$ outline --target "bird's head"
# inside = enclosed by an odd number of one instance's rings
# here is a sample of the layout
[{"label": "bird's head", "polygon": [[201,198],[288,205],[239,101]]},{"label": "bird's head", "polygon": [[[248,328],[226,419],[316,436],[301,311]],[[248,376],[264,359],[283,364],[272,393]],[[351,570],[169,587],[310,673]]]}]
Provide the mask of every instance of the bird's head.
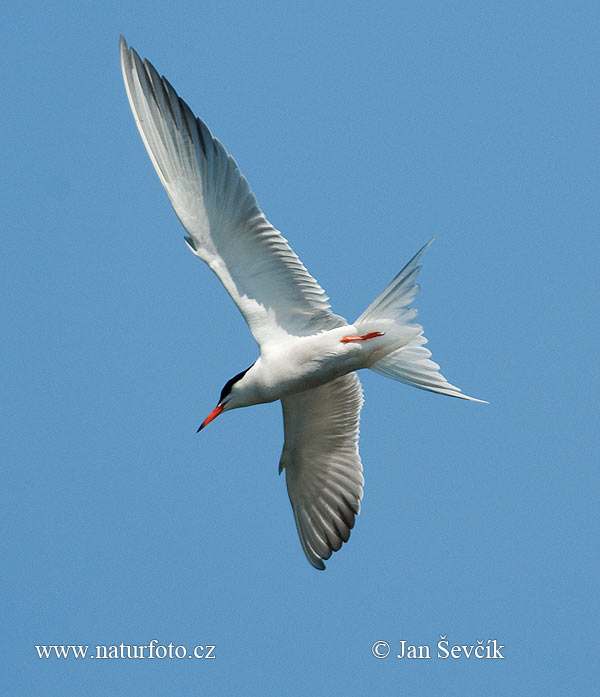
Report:
[{"label": "bird's head", "polygon": [[221,392],[217,406],[211,412],[206,418],[198,429],[200,431],[218,416],[225,411],[245,406],[249,404],[243,379],[252,366],[236,375],[226,382]]}]

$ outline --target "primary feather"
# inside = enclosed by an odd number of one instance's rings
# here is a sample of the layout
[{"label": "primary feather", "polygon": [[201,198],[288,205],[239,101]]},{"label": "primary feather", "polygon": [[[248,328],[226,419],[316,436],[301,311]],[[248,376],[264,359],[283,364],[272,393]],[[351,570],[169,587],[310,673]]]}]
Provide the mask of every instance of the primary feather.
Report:
[{"label": "primary feather", "polygon": [[283,332],[296,336],[304,336],[345,324],[344,320],[331,312],[327,297],[319,284],[309,273],[283,237],[267,220],[257,204],[255,197],[235,161],[200,119],[196,117],[165,78],[160,76],[149,61],[143,61],[121,36],[121,65],[129,102],[146,149],[179,219],[189,234],[188,243],[193,252],[215,272],[238,307],[259,345],[275,340]]}]

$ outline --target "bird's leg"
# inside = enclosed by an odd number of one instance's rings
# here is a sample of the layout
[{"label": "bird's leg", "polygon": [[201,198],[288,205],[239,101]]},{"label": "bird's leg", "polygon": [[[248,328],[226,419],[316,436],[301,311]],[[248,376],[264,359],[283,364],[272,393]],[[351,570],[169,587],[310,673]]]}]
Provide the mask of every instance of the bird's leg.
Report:
[{"label": "bird's leg", "polygon": [[347,343],[355,341],[365,341],[374,338],[383,336],[383,333],[378,331],[374,331],[363,335],[357,336],[346,336],[341,339],[341,343]]}]

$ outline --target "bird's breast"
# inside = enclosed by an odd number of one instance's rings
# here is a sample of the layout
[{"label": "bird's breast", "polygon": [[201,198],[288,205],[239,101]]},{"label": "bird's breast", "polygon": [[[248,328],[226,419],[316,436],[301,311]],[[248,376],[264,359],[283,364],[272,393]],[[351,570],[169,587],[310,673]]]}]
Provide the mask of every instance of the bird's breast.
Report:
[{"label": "bird's breast", "polygon": [[317,387],[345,374],[367,366],[368,356],[362,342],[343,343],[341,339],[352,327],[342,327],[315,335],[306,337],[295,337],[263,350],[256,366],[261,388],[269,398],[265,401],[273,401],[286,395]]}]

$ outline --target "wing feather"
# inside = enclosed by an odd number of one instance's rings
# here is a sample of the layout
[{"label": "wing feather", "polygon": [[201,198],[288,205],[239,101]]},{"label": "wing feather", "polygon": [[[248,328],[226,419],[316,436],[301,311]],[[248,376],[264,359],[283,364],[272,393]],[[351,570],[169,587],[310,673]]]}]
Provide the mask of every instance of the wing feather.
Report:
[{"label": "wing feather", "polygon": [[282,398],[285,441],[280,463],[280,472],[285,468],[288,491],[301,544],[310,563],[318,569],[325,569],[324,562],[348,540],[360,507],[363,491],[362,466],[358,450],[359,420],[363,399],[361,385],[356,373],[350,373],[322,386]]},{"label": "wing feather", "polygon": [[287,242],[262,213],[248,184],[234,160],[201,120],[196,117],[170,84],[148,61],[142,61],[134,49],[130,49],[121,36],[121,66],[131,109],[146,149],[179,219],[189,234],[188,244],[194,253],[208,264],[224,285],[244,317],[258,343],[264,345],[283,333],[302,336],[343,325],[346,321],[331,312],[327,297],[318,283],[308,272]]}]

